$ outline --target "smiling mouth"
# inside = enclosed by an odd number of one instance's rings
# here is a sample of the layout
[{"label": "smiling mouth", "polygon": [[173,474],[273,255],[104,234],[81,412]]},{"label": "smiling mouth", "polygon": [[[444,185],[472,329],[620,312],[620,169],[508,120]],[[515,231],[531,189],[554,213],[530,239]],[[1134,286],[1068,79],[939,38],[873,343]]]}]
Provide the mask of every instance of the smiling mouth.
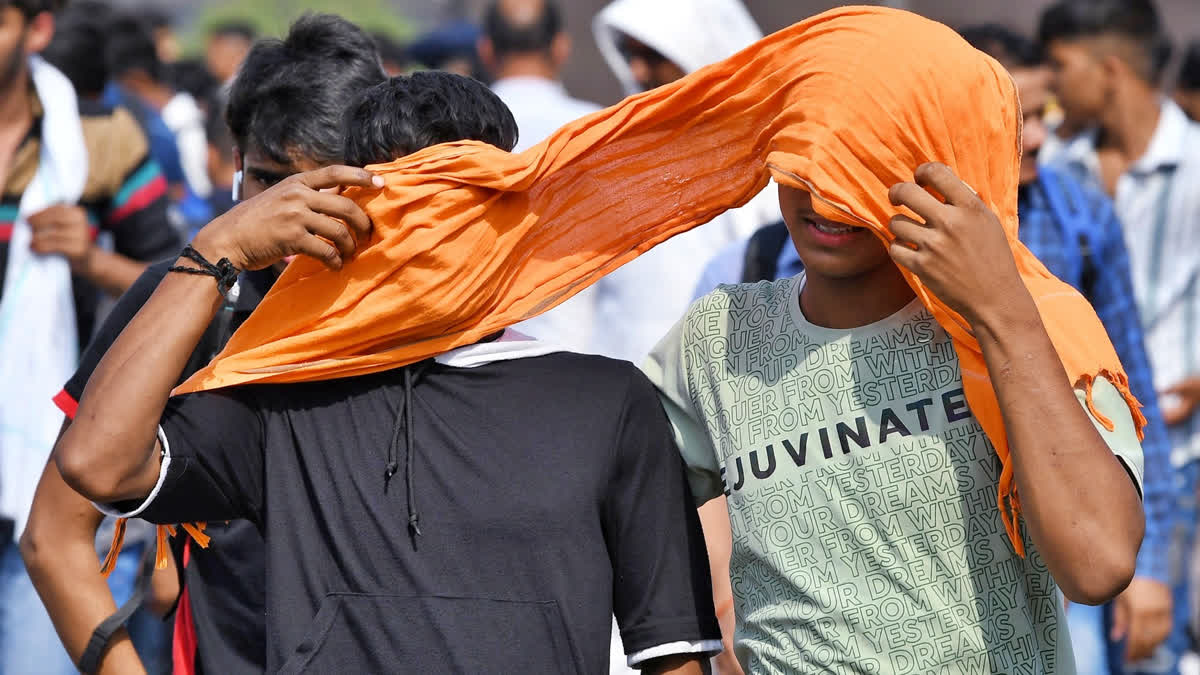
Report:
[{"label": "smiling mouth", "polygon": [[809,225],[818,231],[825,234],[836,235],[845,235],[854,233],[863,229],[862,228],[831,222],[810,220]]}]

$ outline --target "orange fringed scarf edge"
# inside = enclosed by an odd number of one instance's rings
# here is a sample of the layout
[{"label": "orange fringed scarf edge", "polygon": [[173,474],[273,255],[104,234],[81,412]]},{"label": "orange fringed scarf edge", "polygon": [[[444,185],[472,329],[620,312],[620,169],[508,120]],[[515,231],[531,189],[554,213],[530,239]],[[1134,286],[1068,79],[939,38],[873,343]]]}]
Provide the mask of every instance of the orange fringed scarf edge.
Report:
[{"label": "orange fringed scarf edge", "polygon": [[[101,566],[101,574],[107,579],[115,567],[117,558],[123,546],[127,525],[128,518],[118,518],[115,525],[112,541],[107,555]],[[177,536],[177,527],[173,525],[156,525],[156,535],[155,570],[166,569],[169,558],[168,536]],[[201,548],[207,548],[212,538],[205,533],[206,523],[202,522],[184,523],[179,525]]]},{"label": "orange fringed scarf edge", "polygon": [[[1019,495],[1015,483],[1015,474],[1010,450],[997,448],[1002,464],[1002,471],[997,488],[997,504],[1008,536],[1017,554],[1023,558],[1026,554],[1024,543],[1020,528],[1021,508]],[[1093,387],[1096,377],[1102,377],[1110,382],[1122,396],[1127,404],[1137,431],[1138,440],[1144,440],[1144,430],[1147,420],[1141,410],[1142,406],[1133,394],[1126,374],[1103,369],[1092,375],[1084,374],[1074,386],[1085,389],[1087,408],[1094,419],[1110,432],[1115,429],[1115,423],[1096,408],[1093,398]]]}]

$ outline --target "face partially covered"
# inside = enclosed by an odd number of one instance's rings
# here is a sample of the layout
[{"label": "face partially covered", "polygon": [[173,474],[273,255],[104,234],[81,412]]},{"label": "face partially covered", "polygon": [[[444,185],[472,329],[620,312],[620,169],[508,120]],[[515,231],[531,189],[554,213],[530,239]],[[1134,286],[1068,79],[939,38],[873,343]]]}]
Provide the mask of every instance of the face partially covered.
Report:
[{"label": "face partially covered", "polygon": [[629,36],[623,35],[618,42],[618,49],[629,65],[634,78],[643,90],[650,90],[678,80],[687,74],[681,67],[654,49]]},{"label": "face partially covered", "polygon": [[809,274],[836,280],[847,280],[867,276],[883,267],[894,265],[884,244],[867,228],[831,221],[816,213],[810,193],[805,190],[779,185],[779,201],[792,241]]}]

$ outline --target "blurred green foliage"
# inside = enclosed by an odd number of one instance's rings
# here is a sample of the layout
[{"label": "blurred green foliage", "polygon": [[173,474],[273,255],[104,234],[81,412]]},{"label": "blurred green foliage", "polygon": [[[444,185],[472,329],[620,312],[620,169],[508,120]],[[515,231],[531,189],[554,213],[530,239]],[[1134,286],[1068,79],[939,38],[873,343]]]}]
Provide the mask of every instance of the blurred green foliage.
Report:
[{"label": "blurred green foliage", "polygon": [[255,26],[262,37],[283,36],[292,21],[306,12],[325,12],[338,14],[354,22],[371,33],[382,33],[396,40],[403,41],[413,36],[416,27],[387,0],[221,0],[209,4],[202,10],[183,37],[183,47],[186,54],[195,55],[202,51],[207,34],[214,25],[230,21],[243,21]]}]

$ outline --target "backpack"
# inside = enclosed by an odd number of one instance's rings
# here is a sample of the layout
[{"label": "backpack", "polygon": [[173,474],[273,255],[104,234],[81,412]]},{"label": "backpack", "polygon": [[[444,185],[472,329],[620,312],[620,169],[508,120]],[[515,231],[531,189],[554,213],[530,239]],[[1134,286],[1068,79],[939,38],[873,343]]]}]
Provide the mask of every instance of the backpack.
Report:
[{"label": "backpack", "polygon": [[1053,216],[1063,229],[1065,242],[1075,242],[1079,249],[1079,257],[1068,257],[1068,264],[1072,267],[1069,279],[1080,279],[1080,290],[1085,297],[1089,297],[1096,278],[1095,250],[1093,240],[1096,224],[1087,209],[1088,201],[1081,183],[1070,176],[1048,167],[1040,167],[1038,178]]}]

